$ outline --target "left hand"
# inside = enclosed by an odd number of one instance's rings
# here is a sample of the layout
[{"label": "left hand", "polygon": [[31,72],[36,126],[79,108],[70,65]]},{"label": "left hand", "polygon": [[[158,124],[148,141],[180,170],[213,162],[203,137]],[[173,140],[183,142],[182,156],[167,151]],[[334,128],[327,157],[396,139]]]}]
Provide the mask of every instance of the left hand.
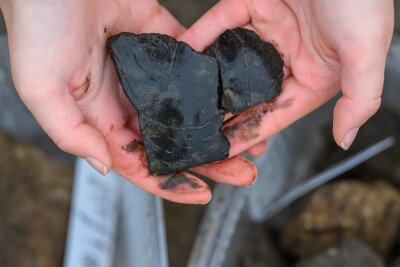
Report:
[{"label": "left hand", "polygon": [[333,134],[336,142],[344,149],[348,149],[356,136],[358,130],[377,110],[380,106],[384,75],[385,61],[393,32],[394,16],[393,0],[221,0],[181,36],[181,40],[187,42],[198,51],[202,51],[227,29],[243,27],[253,30],[264,40],[272,43],[283,57],[285,76],[281,94],[274,103],[264,103],[248,109],[226,123],[224,127],[232,127],[229,136],[231,144],[230,156],[234,156],[273,135],[329,100],[341,90],[343,95],[337,103],[334,111]]},{"label": "left hand", "polygon": [[[136,33],[162,33],[177,37],[185,30],[168,11],[155,0],[60,0],[56,1],[42,0],[0,0],[0,4],[5,17],[9,38],[11,62],[14,82],[19,95],[46,132],[62,150],[85,159],[103,175],[112,168],[134,184],[151,193],[176,202],[191,203],[207,203],[211,197],[210,187],[200,179],[186,172],[178,179],[173,180],[170,176],[153,176],[149,174],[143,145],[139,144],[129,145],[134,139],[141,140],[136,111],[129,102],[122,90],[113,65],[107,53],[106,42],[109,36],[124,31]],[[256,168],[251,162],[239,156],[225,161],[195,168],[197,172],[220,182],[238,185],[247,185],[252,183],[256,176]]]}]

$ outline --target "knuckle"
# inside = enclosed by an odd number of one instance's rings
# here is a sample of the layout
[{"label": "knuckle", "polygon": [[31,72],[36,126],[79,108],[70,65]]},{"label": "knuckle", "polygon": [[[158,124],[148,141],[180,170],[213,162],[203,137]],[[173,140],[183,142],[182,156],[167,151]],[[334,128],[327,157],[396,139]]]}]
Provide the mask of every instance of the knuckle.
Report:
[{"label": "knuckle", "polygon": [[54,143],[56,144],[58,148],[62,150],[62,151],[69,152],[70,148],[70,147],[66,139],[65,138],[62,138],[58,139],[53,139]]}]

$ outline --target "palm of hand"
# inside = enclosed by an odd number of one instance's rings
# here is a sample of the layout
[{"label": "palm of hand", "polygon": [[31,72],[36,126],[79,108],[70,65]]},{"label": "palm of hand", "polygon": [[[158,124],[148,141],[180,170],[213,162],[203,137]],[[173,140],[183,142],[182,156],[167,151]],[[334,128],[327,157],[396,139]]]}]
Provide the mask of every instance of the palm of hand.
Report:
[{"label": "palm of hand", "polygon": [[[341,85],[343,96],[336,105],[334,115],[334,135],[336,142],[344,148],[348,148],[354,138],[358,128],[378,110],[383,82],[383,70],[393,28],[392,1],[379,1],[375,0],[363,1],[257,0],[222,0],[184,33],[181,39],[189,43],[198,50],[202,50],[212,43],[214,39],[226,29],[237,27],[244,27],[254,30],[265,40],[273,43],[282,56],[285,63],[285,78],[282,88],[282,93],[274,104],[262,104],[249,109],[226,123],[225,127],[237,129],[230,137],[231,147],[231,155],[236,155],[251,146],[278,132],[293,122],[316,108],[338,93]],[[216,25],[213,29],[209,25]]]},{"label": "palm of hand", "polygon": [[[119,82],[113,69],[112,64],[107,56],[106,43],[108,36],[121,31],[142,32],[159,30],[175,36],[184,29],[171,17],[159,18],[167,23],[163,27],[153,24],[153,14],[159,12],[160,8],[156,1],[147,1],[146,4],[131,3],[130,9],[123,6],[124,3],[105,1],[71,1],[58,3],[48,6],[45,10],[41,5],[31,7],[23,14],[19,14],[22,18],[13,18],[12,27],[23,27],[18,31],[10,30],[10,43],[15,82],[18,92],[29,107],[33,97],[47,104],[43,107],[39,106],[32,107],[34,113],[44,128],[59,145],[66,150],[76,150],[69,147],[69,140],[57,129],[52,129],[55,125],[48,121],[54,119],[65,119],[60,117],[54,118],[39,109],[46,108],[53,102],[59,102],[60,108],[73,109],[77,114],[70,114],[70,109],[65,115],[71,120],[66,120],[65,124],[73,124],[74,128],[79,128],[85,121],[94,126],[104,135],[108,135],[111,128],[118,128],[125,125],[131,116],[127,115],[133,110],[127,110],[124,106],[125,98],[121,97]],[[148,12],[141,12],[131,13],[135,10],[148,10]],[[33,22],[28,25],[21,23],[25,21]],[[108,158],[102,163],[110,163]],[[66,97],[68,101],[66,105],[64,101]],[[84,150],[93,150],[88,147]],[[161,16],[167,14],[157,13]],[[50,117],[40,118],[47,115]]]},{"label": "palm of hand", "polygon": [[[112,1],[101,0],[91,1],[68,0],[50,4],[44,3],[33,5],[18,6],[18,2],[13,2],[10,8],[19,9],[15,16],[5,17],[9,28],[10,49],[14,80],[18,93],[44,129],[60,148],[73,154],[86,158],[99,170],[104,172],[111,167],[132,182],[148,191],[174,201],[190,203],[205,203],[211,198],[209,187],[199,179],[187,173],[184,179],[180,178],[179,183],[171,184],[170,177],[154,177],[149,174],[146,167],[145,153],[142,145],[130,142],[140,139],[136,114],[122,91],[112,63],[107,54],[106,43],[108,36],[121,32],[156,32],[177,36],[183,31],[183,27],[164,9],[155,1],[130,1],[126,0]],[[238,156],[227,161],[197,168],[194,170],[219,182],[228,182],[239,185],[248,184],[255,180],[256,170],[251,163]]]}]

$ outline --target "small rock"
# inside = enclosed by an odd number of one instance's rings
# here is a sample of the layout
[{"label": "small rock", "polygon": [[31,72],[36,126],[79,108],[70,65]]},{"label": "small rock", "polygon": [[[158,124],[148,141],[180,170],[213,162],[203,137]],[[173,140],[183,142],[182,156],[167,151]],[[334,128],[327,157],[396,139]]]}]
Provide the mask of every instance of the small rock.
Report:
[{"label": "small rock", "polygon": [[304,200],[298,213],[286,227],[282,239],[283,246],[289,251],[295,255],[299,256],[310,255],[325,248],[339,244],[345,238],[353,238],[363,241],[382,255],[385,255],[394,243],[400,219],[400,199],[399,192],[392,186],[386,182],[382,181],[368,182],[347,180],[343,180],[323,186],[312,193]]},{"label": "small rock", "polygon": [[353,240],[346,240],[339,246],[334,248],[330,248],[322,252],[307,259],[301,260],[295,267],[384,267],[383,261],[369,248],[363,244],[357,241]]}]

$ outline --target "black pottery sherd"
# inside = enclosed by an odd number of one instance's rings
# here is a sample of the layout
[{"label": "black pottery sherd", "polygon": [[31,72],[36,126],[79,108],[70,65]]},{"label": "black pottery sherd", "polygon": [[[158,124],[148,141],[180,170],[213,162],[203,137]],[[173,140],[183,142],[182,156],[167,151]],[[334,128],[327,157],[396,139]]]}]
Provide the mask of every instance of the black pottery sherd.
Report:
[{"label": "black pottery sherd", "polygon": [[279,95],[281,91],[282,80],[284,75],[283,70],[283,62],[277,50],[270,43],[262,41],[258,35],[254,32],[243,28],[238,28],[225,31],[214,43],[208,50],[207,53],[213,56],[218,60],[221,79],[221,107],[234,114],[239,113],[248,107],[256,105],[262,102],[271,100]]},{"label": "black pottery sherd", "polygon": [[263,42],[254,32],[243,29],[226,30],[204,55],[195,51],[190,46],[167,35],[122,33],[109,38],[108,47],[125,93],[139,113],[139,123],[146,152],[149,170],[152,175],[164,175],[183,171],[202,164],[223,160],[228,157],[230,144],[221,131],[224,112],[238,113],[249,107],[274,98],[279,95],[283,76],[283,62],[278,53],[271,44]]},{"label": "black pottery sherd", "polygon": [[145,148],[147,153],[149,170],[153,174],[168,174],[185,170],[201,164],[222,160],[228,157],[229,143],[220,130],[224,116],[218,109],[218,65],[216,59],[196,52],[185,43],[177,41],[170,36],[157,34],[145,34],[137,35],[124,33],[113,37],[109,41],[109,49],[119,75],[122,86],[126,94],[139,113],[139,123]]}]

